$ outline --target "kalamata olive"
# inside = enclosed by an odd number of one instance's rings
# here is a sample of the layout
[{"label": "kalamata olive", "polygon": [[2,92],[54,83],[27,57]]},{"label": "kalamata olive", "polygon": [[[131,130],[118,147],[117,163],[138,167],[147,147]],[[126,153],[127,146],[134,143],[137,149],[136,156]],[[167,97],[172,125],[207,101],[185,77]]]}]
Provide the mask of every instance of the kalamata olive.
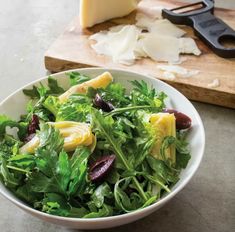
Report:
[{"label": "kalamata olive", "polygon": [[95,95],[94,104],[94,105],[106,112],[112,112],[110,111],[114,110],[114,106],[109,102],[105,102],[99,94],[98,93]]},{"label": "kalamata olive", "polygon": [[33,115],[30,123],[28,127],[28,135],[36,133],[36,130],[39,129],[39,119],[37,115]]},{"label": "kalamata olive", "polygon": [[176,127],[178,130],[182,130],[190,128],[191,126],[192,121],[191,120],[188,116],[176,110],[172,109],[164,109],[163,112],[167,113],[174,114],[174,115],[176,119]]},{"label": "kalamata olive", "polygon": [[116,157],[115,155],[107,155],[109,156],[104,156],[96,161],[90,168],[89,174],[90,180],[94,182],[98,182],[102,180],[109,172],[111,169]]}]

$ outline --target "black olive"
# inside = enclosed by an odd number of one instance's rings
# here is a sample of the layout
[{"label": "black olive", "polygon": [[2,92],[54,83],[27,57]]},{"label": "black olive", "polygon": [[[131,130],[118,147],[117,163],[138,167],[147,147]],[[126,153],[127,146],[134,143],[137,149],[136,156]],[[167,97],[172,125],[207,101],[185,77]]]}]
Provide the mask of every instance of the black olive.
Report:
[{"label": "black olive", "polygon": [[94,102],[93,100],[95,106],[101,109],[105,112],[112,112],[110,111],[114,110],[114,106],[109,102],[105,102],[99,94],[97,93],[95,96]]},{"label": "black olive", "polygon": [[190,118],[186,115],[176,110],[172,109],[164,109],[163,112],[167,113],[174,114],[174,115],[176,119],[176,129],[181,130],[187,129],[191,127],[191,122],[192,124],[191,118]]},{"label": "black olive", "polygon": [[92,165],[91,165],[89,173],[90,180],[93,182],[98,182],[104,179],[107,174],[108,174],[112,167],[116,157],[115,155],[107,155],[109,156],[104,156],[99,159]]},{"label": "black olive", "polygon": [[28,127],[28,135],[35,134],[37,129],[39,129],[39,119],[37,115],[33,115],[30,123]]}]

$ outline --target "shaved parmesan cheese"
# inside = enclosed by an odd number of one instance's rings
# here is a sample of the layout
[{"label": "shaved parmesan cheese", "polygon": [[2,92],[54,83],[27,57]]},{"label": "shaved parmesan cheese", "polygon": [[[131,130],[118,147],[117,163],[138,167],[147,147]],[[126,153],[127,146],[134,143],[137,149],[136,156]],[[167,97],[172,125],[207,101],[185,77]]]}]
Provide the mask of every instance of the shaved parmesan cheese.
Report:
[{"label": "shaved parmesan cheese", "polygon": [[209,88],[216,88],[220,86],[220,82],[219,79],[214,79],[212,82],[207,85]]},{"label": "shaved parmesan cheese", "polygon": [[166,71],[168,75],[172,74],[176,77],[184,78],[188,78],[193,76],[199,74],[199,71],[197,70],[190,70],[179,66],[173,65],[158,65],[157,68],[162,71],[164,71],[164,77],[166,73]]},{"label": "shaved parmesan cheese", "polygon": [[180,38],[180,52],[186,54],[193,54],[198,56],[202,53],[201,52],[197,46],[195,42],[192,38]]},{"label": "shaved parmesan cheese", "polygon": [[96,45],[92,45],[92,48],[99,54],[107,55],[112,57],[114,62],[118,62],[124,64],[129,65],[133,64],[136,58],[135,55],[134,50],[137,44],[137,42],[140,32],[135,26],[131,25],[127,25],[127,26],[117,28],[115,29],[119,29],[116,31],[113,27],[113,30],[108,32],[106,31],[98,33],[89,38],[97,41]]},{"label": "shaved parmesan cheese", "polygon": [[168,20],[167,19],[163,19],[161,20],[157,20],[153,23],[149,29],[149,30],[151,33],[155,33],[161,35],[170,36],[174,37],[179,38],[186,34],[186,32],[181,29],[177,27]]},{"label": "shaved parmesan cheese", "polygon": [[189,59],[185,58],[187,57],[180,57],[179,61],[175,62],[168,62],[169,65],[177,65],[181,64]]},{"label": "shaved parmesan cheese", "polygon": [[153,23],[155,22],[156,18],[151,18],[142,13],[137,13],[136,18],[136,26],[141,28],[146,29],[150,28]]},{"label": "shaved parmesan cheese", "polygon": [[[136,25],[119,25],[111,28],[107,31],[102,31],[91,36],[88,38],[97,42],[91,45],[98,55],[99,54],[112,57],[114,63],[116,62],[127,65],[131,65],[138,59],[149,57],[155,61],[162,61],[174,64],[182,63],[183,59],[181,59],[180,54],[189,54],[200,55],[201,52],[192,38],[181,38],[186,32],[177,27],[169,21],[165,19],[161,19],[151,18],[139,12],[136,17]],[[144,34],[143,30],[148,30]],[[184,76],[189,74],[180,74]],[[169,73],[165,74],[169,77]],[[173,77],[171,74],[171,80]],[[169,70],[164,71],[169,72]]]},{"label": "shaved parmesan cheese", "polygon": [[148,54],[144,51],[143,46],[143,41],[145,40],[141,39],[139,40],[138,40],[136,45],[134,49],[134,54],[135,52],[136,59],[139,59],[143,57],[148,57]]},{"label": "shaved parmesan cheese", "polygon": [[146,29],[151,33],[155,33],[159,35],[169,36],[173,36],[174,37],[179,38],[186,34],[186,32],[173,24],[168,20],[166,19],[153,19],[143,14],[137,14],[136,19],[137,20],[136,25],[141,28]]},{"label": "shaved parmesan cheese", "polygon": [[158,36],[154,34],[150,34],[145,38],[143,40],[143,49],[150,58],[156,61],[164,61],[177,62],[179,59],[180,48],[178,39],[173,37],[167,36]]}]

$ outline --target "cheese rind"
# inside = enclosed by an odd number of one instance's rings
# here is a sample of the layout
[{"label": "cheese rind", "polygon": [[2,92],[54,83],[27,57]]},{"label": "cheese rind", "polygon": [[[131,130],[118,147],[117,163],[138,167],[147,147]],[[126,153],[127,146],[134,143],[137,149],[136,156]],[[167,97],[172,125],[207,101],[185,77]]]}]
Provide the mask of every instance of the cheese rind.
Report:
[{"label": "cheese rind", "polygon": [[114,18],[126,16],[136,9],[138,4],[139,0],[81,0],[80,3],[80,23],[82,28],[92,27],[94,25],[105,21]]}]

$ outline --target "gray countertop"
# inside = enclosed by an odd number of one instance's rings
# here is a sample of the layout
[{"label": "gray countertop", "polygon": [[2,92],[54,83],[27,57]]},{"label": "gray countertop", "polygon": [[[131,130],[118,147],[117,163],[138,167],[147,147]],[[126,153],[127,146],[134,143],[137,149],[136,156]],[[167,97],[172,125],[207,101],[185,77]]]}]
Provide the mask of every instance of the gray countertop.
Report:
[{"label": "gray countertop", "polygon": [[[119,232],[124,231],[149,231],[174,232],[172,231],[189,232],[199,231],[230,232],[235,231],[235,119],[235,110],[198,103],[192,102],[200,114],[204,123],[206,132],[206,146],[205,155],[201,165],[197,173],[190,182],[174,199],[161,209],[148,217],[134,223],[107,231]],[[0,78],[1,83],[0,88],[0,101],[15,90],[33,80],[46,75],[46,71],[44,67],[43,58],[44,53],[49,46],[63,30],[64,28],[73,17],[78,14],[78,1],[57,0],[10,0],[8,1],[0,0],[1,5],[0,10]],[[43,222],[23,212],[7,200],[0,196],[0,232],[22,232],[45,231],[49,232],[74,231]],[[228,0],[226,1],[218,1],[218,4],[235,8],[235,0]]]}]

